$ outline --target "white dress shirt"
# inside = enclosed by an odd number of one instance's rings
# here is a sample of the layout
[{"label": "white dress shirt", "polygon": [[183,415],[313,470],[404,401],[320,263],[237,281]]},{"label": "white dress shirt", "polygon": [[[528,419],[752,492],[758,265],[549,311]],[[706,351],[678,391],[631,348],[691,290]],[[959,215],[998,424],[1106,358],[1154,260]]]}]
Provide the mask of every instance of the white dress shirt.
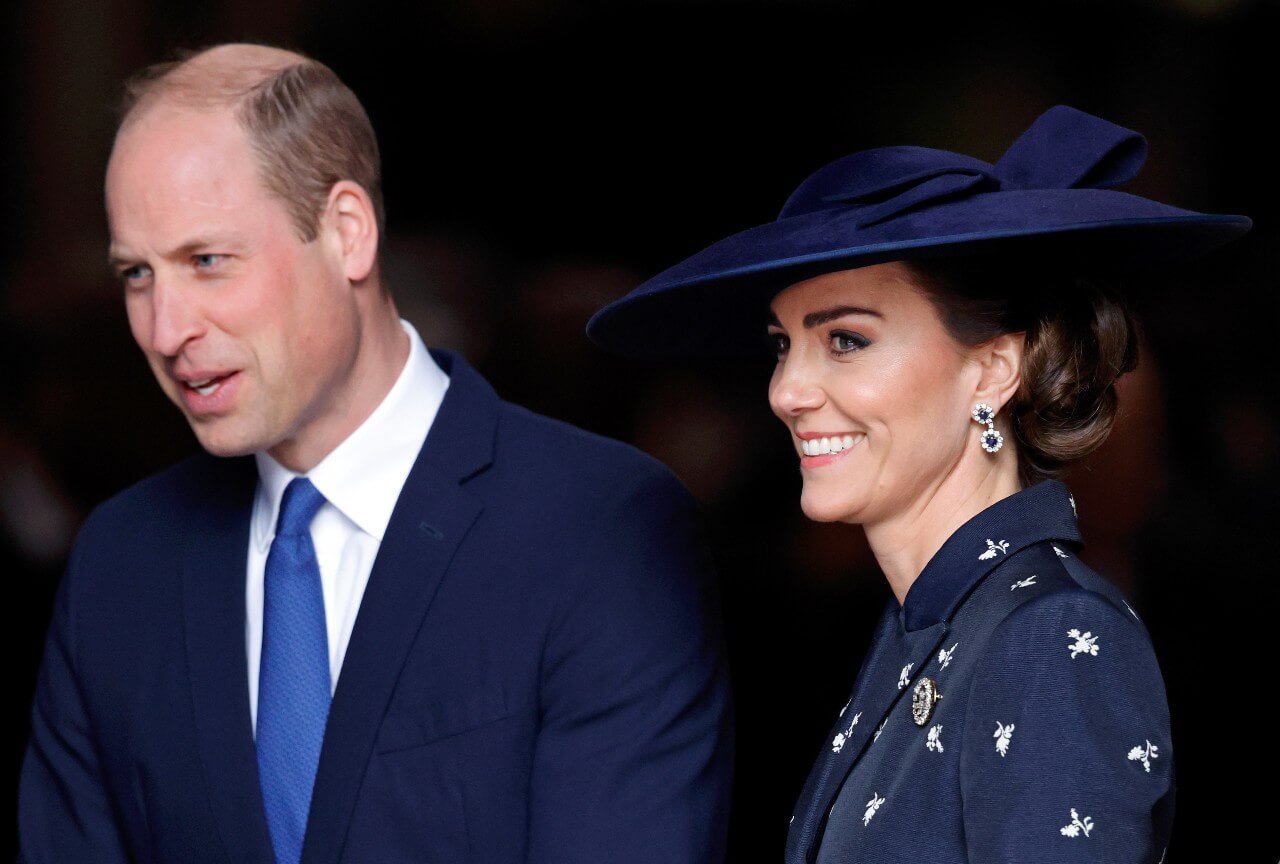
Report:
[{"label": "white dress shirt", "polygon": [[[320,571],[328,637],[331,693],[336,685],[365,587],[395,504],[443,400],[450,379],[431,358],[414,327],[401,320],[411,344],[407,362],[388,394],[367,419],[306,475],[326,500],[309,527]],[[259,475],[252,516],[246,582],[246,635],[250,712],[255,732],[263,621],[265,564],[275,530],[280,502],[287,484],[297,476],[264,452],[255,453]]]}]

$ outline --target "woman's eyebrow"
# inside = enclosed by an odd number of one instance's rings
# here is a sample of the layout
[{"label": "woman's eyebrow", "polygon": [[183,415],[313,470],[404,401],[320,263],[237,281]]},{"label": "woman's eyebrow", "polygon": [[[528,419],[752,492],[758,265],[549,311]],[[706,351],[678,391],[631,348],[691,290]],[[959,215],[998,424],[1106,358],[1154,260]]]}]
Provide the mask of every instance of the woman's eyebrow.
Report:
[{"label": "woman's eyebrow", "polygon": [[803,325],[806,329],[815,327],[848,315],[865,315],[880,318],[884,317],[877,311],[862,307],[842,305],[808,313],[804,316]]}]

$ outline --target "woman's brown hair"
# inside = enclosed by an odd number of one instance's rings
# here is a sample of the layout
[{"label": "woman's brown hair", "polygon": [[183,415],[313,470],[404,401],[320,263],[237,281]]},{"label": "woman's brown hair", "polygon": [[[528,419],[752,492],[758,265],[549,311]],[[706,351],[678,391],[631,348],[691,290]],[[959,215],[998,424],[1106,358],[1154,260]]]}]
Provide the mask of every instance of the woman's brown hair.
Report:
[{"label": "woman's brown hair", "polygon": [[1116,380],[1137,366],[1139,334],[1137,324],[1115,283],[1105,279],[1044,273],[1045,267],[1022,261],[967,258],[907,262],[917,284],[936,307],[949,334],[960,344],[974,347],[1005,333],[1025,333],[1022,378],[1018,391],[1001,412],[1009,417],[1017,447],[1020,478],[1025,486],[1060,474],[1072,463],[1092,453],[1108,438],[1118,409]]}]

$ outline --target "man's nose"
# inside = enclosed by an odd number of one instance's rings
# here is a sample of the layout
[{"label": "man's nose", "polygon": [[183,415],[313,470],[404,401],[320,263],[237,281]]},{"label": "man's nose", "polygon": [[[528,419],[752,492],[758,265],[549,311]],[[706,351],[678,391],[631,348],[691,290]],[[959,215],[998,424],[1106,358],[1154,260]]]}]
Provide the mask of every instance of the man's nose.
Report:
[{"label": "man's nose", "polygon": [[151,294],[152,316],[151,349],[166,357],[173,357],[179,354],[185,344],[203,333],[202,318],[197,307],[182,287],[168,280],[164,280],[157,275]]}]

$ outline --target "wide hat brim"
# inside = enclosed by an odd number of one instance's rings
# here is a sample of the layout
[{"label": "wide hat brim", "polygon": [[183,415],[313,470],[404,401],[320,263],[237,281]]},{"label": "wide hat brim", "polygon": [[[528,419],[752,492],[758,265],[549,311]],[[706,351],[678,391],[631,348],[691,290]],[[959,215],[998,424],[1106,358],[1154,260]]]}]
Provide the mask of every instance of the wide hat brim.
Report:
[{"label": "wide hat brim", "polygon": [[[1043,186],[1090,179],[1099,186],[1129,179],[1145,159],[1145,141],[1135,133],[1061,105],[1042,116],[995,167],[958,154],[920,148],[883,148],[852,155],[819,170],[797,189],[779,219],[723,239],[651,279],[595,314],[586,328],[590,338],[602,347],[629,355],[704,356],[755,352],[763,348],[769,300],[788,286],[821,274],[890,261],[978,255],[1015,256],[1078,273],[1123,273],[1173,265],[1199,257],[1247,232],[1252,222],[1244,216],[1197,213],[1107,188]],[[1028,159],[1053,159],[1055,138],[1077,148],[1045,170]]]}]

